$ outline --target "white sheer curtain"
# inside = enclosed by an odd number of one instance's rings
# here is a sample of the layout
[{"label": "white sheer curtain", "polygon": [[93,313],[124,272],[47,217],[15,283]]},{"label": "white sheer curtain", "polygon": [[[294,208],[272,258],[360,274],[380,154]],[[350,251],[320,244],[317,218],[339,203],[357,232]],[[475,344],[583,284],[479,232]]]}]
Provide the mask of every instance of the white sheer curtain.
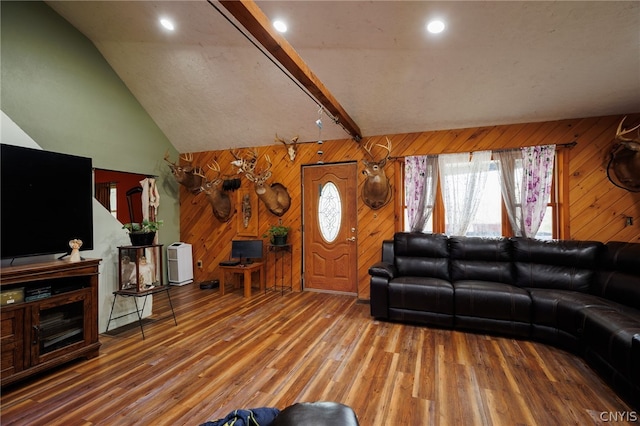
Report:
[{"label": "white sheer curtain", "polygon": [[555,153],[555,145],[527,147],[512,151],[494,152],[494,157],[498,162],[500,170],[502,195],[505,203],[509,220],[515,235],[531,238],[535,237],[544,218],[547,208],[553,176],[553,169]]},{"label": "white sheer curtain", "polygon": [[478,208],[479,202],[482,197],[491,162],[491,151],[480,151],[475,153],[443,154],[438,157],[446,219],[446,235],[465,235]]},{"label": "white sheer curtain", "polygon": [[432,212],[434,203],[438,177],[437,156],[411,156],[405,158],[405,202],[407,206],[408,221],[412,232],[423,232],[426,224]]}]

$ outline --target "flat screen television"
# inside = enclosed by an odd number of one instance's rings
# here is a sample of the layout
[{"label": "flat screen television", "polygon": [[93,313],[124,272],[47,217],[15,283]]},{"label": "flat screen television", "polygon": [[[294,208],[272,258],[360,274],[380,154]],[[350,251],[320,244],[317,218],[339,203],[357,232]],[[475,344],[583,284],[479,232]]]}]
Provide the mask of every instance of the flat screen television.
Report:
[{"label": "flat screen television", "polygon": [[90,158],[4,144],[0,144],[0,238],[1,242],[0,257],[4,259],[47,254],[62,254],[70,252],[69,241],[76,238],[84,241],[81,250],[93,250],[93,205],[92,162]]},{"label": "flat screen television", "polygon": [[232,250],[231,257],[238,260],[242,263],[250,263],[254,260],[263,258],[263,240],[232,240]]}]

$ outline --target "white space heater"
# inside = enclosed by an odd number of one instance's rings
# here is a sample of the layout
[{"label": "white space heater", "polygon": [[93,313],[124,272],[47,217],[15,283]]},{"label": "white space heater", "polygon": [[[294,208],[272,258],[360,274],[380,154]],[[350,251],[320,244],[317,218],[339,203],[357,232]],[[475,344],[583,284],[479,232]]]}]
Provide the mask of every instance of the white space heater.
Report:
[{"label": "white space heater", "polygon": [[180,286],[193,282],[194,273],[193,272],[192,249],[191,244],[180,242],[176,242],[167,247],[167,263],[169,280],[169,284]]}]

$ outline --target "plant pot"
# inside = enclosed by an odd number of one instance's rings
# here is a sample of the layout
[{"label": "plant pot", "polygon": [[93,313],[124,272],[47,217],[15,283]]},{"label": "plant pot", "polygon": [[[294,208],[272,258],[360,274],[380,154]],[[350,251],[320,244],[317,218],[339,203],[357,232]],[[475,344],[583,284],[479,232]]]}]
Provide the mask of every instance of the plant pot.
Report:
[{"label": "plant pot", "polygon": [[271,241],[272,245],[277,246],[282,246],[287,244],[287,235],[273,235]]},{"label": "plant pot", "polygon": [[129,234],[131,242],[133,246],[141,246],[152,245],[155,237],[155,232],[131,232]]}]

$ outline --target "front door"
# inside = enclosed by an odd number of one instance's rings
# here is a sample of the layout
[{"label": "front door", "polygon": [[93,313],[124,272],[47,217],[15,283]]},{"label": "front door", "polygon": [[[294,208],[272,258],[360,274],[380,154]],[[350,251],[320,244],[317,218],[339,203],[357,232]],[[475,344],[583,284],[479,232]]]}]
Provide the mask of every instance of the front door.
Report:
[{"label": "front door", "polygon": [[356,239],[357,219],[357,163],[334,164],[303,166],[303,279],[305,289],[312,290],[357,294],[357,243]]}]

